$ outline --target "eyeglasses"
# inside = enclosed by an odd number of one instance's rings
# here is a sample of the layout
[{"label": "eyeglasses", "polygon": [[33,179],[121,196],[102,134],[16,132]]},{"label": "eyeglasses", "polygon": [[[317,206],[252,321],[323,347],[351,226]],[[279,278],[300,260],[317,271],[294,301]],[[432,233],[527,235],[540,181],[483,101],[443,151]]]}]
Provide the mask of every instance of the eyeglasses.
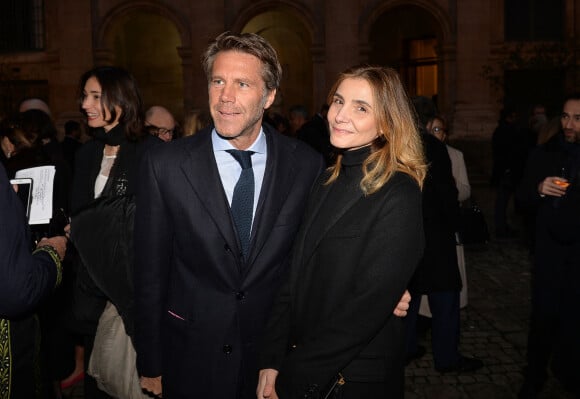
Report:
[{"label": "eyeglasses", "polygon": [[169,129],[158,127],[154,125],[147,125],[146,127],[150,133],[156,136],[173,136],[174,132],[174,129]]},{"label": "eyeglasses", "polygon": [[447,130],[443,128],[439,127],[435,127],[431,129],[432,133],[443,133],[447,132]]}]

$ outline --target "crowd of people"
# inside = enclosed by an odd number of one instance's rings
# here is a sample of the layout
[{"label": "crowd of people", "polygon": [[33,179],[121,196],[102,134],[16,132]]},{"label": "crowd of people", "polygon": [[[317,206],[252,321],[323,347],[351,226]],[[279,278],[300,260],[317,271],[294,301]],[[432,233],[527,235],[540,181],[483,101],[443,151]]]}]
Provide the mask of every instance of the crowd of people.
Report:
[{"label": "crowd of people", "polygon": [[[208,111],[191,110],[180,123],[168,109],[158,104],[145,109],[136,80],[127,70],[113,66],[95,67],[80,76],[77,102],[86,120],[65,122],[65,140],[59,143],[49,107],[40,100],[25,101],[17,114],[0,120],[1,160],[0,187],[2,219],[0,249],[6,264],[1,271],[0,347],[10,349],[0,368],[0,398],[61,398],[63,388],[84,378],[84,398],[278,398],[403,398],[405,366],[425,353],[416,336],[418,315],[430,317],[434,367],[439,373],[471,372],[484,366],[482,360],[460,353],[460,309],[467,304],[466,268],[458,229],[460,204],[471,196],[463,153],[446,144],[450,126],[429,98],[409,98],[395,69],[365,65],[350,67],[338,76],[319,112],[310,117],[304,105],[290,106],[287,118],[271,111],[283,71],[273,47],[259,35],[223,33],[209,44],[201,60],[208,82]],[[505,109],[493,138],[497,236],[505,238],[515,234],[506,217],[508,200],[514,193],[535,230],[533,299],[526,376],[521,398],[532,398],[541,391],[548,364],[565,385],[574,390],[572,361],[580,354],[574,333],[580,326],[573,307],[578,303],[579,242],[574,235],[580,225],[580,96],[570,96],[564,103],[560,129],[547,140],[539,127],[547,120],[539,105],[533,109],[526,137],[533,137],[518,154],[513,153],[515,113]],[[54,164],[53,213],[50,223],[28,226],[21,201],[9,181],[21,169]]]}]

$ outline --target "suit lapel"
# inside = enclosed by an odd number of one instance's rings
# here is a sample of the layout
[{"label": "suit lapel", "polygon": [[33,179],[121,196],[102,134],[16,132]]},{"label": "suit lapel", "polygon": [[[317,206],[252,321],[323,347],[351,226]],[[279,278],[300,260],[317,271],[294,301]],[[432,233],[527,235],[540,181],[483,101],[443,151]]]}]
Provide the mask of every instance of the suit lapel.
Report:
[{"label": "suit lapel", "polygon": [[237,236],[235,232],[228,202],[222,185],[213,150],[211,139],[211,130],[200,132],[196,134],[202,136],[197,140],[190,140],[184,149],[188,152],[188,156],[182,164],[181,168],[187,180],[195,192],[200,201],[214,222],[232,251],[237,254],[241,251]]},{"label": "suit lapel", "polygon": [[274,133],[264,126],[267,142],[267,149],[268,153],[266,167],[256,213],[254,220],[248,260],[246,271],[249,271],[270,235],[274,224],[284,203],[288,197],[289,192],[293,186],[296,175],[296,160],[293,152],[287,147],[282,148],[280,141],[276,138]]}]

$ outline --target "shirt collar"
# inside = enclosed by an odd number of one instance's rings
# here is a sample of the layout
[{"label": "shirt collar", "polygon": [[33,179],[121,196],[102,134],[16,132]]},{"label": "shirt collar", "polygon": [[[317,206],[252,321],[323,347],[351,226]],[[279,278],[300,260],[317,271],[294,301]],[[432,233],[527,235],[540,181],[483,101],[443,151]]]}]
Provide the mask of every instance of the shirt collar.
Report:
[{"label": "shirt collar", "polygon": [[[226,151],[232,149],[236,149],[229,141],[219,136],[214,128],[212,131],[212,143],[214,152],[221,151]],[[257,138],[251,146],[246,150],[250,150],[255,153],[264,154],[266,153],[267,143],[265,135],[262,126]]]}]

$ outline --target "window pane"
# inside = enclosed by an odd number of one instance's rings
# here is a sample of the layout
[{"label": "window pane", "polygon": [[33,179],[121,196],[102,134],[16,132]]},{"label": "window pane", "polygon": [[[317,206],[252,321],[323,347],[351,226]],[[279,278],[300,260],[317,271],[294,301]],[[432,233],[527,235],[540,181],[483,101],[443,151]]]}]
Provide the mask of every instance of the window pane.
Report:
[{"label": "window pane", "polygon": [[43,0],[0,0],[0,52],[5,53],[23,51],[40,50],[44,48],[44,17]]},{"label": "window pane", "polygon": [[504,25],[505,39],[509,41],[531,41],[554,40],[561,40],[563,36],[563,26],[564,22],[563,15],[564,5],[563,0],[504,0]]}]

